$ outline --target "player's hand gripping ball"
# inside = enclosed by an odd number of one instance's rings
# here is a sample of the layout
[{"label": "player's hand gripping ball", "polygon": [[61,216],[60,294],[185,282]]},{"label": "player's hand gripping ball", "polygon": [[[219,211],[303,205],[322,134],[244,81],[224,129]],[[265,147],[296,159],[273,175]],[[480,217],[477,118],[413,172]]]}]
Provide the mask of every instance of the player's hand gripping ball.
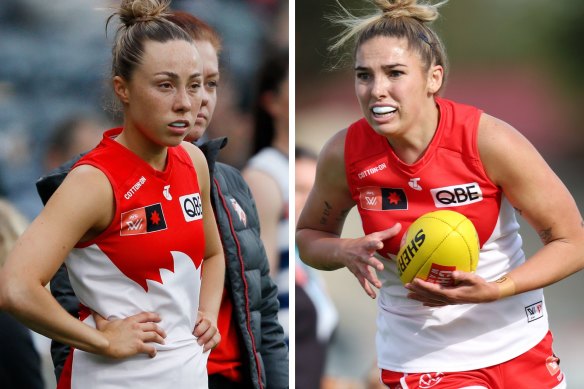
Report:
[{"label": "player's hand gripping ball", "polygon": [[402,239],[401,247],[397,255],[397,267],[401,281],[405,284],[417,277],[426,281],[448,286],[453,285],[452,272],[456,270],[467,272],[475,272],[479,256],[479,244],[477,232],[472,222],[465,216],[457,212],[449,210],[439,210],[422,215],[412,223]]}]

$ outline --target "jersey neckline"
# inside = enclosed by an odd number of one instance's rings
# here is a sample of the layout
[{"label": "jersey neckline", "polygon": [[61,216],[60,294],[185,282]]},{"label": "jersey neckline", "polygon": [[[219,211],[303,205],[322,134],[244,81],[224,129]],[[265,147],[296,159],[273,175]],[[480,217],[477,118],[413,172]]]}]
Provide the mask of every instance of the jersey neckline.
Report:
[{"label": "jersey neckline", "polygon": [[419,171],[431,161],[435,154],[437,149],[440,145],[445,126],[448,121],[447,118],[450,114],[446,104],[439,98],[434,98],[439,112],[438,124],[435,132],[430,142],[420,158],[416,162],[409,164],[401,160],[395,152],[387,139],[384,139],[387,152],[388,150],[389,161],[397,166],[404,171],[413,174]]},{"label": "jersey neckline", "polygon": [[148,172],[156,177],[164,180],[168,178],[172,170],[173,160],[172,155],[174,152],[173,147],[167,147],[167,151],[166,162],[164,170],[158,170],[154,168],[131,150],[114,139],[121,134],[124,128],[118,127],[104,132],[103,138],[103,142],[122,151],[125,154],[132,160],[130,163],[136,164],[136,167],[140,166],[142,168],[147,170]]}]

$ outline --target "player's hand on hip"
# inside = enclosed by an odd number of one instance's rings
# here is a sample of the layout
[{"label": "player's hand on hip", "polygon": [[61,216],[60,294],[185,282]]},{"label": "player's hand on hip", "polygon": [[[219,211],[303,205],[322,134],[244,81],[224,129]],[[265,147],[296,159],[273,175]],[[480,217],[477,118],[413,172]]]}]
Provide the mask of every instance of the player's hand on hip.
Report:
[{"label": "player's hand on hip", "polygon": [[202,346],[204,352],[215,348],[219,344],[221,340],[221,336],[218,330],[216,321],[209,317],[202,311],[198,311],[196,322],[193,334],[197,339],[197,343]]},{"label": "player's hand on hip", "polygon": [[144,312],[122,319],[107,320],[95,312],[93,312],[93,317],[96,323],[96,327],[109,341],[109,346],[104,354],[110,357],[118,359],[127,357],[141,353],[147,354],[151,357],[156,356],[156,349],[152,343],[164,344],[164,338],[167,336],[163,329],[156,324],[162,320],[157,313]]},{"label": "player's hand on hip", "polygon": [[391,238],[398,234],[401,229],[401,225],[397,223],[393,226],[385,230],[372,233],[360,238],[344,240],[342,247],[342,254],[345,258],[344,262],[346,267],[355,275],[364,290],[371,298],[375,298],[376,294],[372,287],[381,288],[381,283],[377,277],[375,270],[383,270],[384,266],[382,262],[373,255],[384,247],[383,241]]},{"label": "player's hand on hip", "polygon": [[429,282],[416,278],[404,286],[409,290],[408,297],[409,298],[422,302],[424,306],[435,307],[458,304],[477,303],[490,302],[496,300],[500,292],[498,286],[493,283],[488,282],[478,275],[468,272],[456,271],[452,273],[454,282],[454,286],[445,286]]}]

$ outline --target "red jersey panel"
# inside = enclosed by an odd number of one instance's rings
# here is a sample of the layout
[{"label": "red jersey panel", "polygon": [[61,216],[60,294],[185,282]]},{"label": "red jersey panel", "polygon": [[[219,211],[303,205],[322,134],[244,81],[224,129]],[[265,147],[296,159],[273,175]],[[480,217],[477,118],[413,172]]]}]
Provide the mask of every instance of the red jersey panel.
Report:
[{"label": "red jersey panel", "polygon": [[434,138],[421,159],[411,165],[402,162],[394,152],[386,138],[376,133],[364,119],[352,124],[348,131],[345,146],[345,156],[347,176],[353,199],[357,204],[366,234],[387,229],[399,221],[402,225],[401,234],[386,242],[382,255],[397,254],[402,236],[413,221],[423,214],[439,209],[452,209],[467,216],[475,225],[482,246],[490,236],[496,223],[501,199],[499,190],[487,177],[482,167],[476,145],[476,130],[481,113],[477,108],[457,104],[455,115],[453,103],[446,100],[436,99],[440,109],[440,121]]},{"label": "red jersey panel", "polygon": [[383,287],[379,291],[376,341],[378,366],[386,370],[403,372],[464,371],[497,364],[518,356],[537,344],[549,330],[542,290],[535,290],[486,304],[468,304],[431,308],[407,297],[407,292],[399,279],[395,258],[403,235],[414,220],[425,213],[441,209],[449,209],[462,213],[471,220],[477,229],[481,248],[476,273],[487,281],[493,281],[526,261],[513,208],[500,189],[488,177],[481,162],[477,142],[478,125],[482,112],[476,108],[437,98],[436,103],[440,113],[439,121],[435,134],[423,156],[413,164],[406,164],[396,155],[386,138],[376,133],[364,119],[352,124],[347,131],[345,143],[345,163],[347,179],[352,197],[358,208],[365,233],[371,233],[389,228],[398,222],[403,225],[399,235],[385,242],[380,254],[384,257],[384,270],[377,273]]},{"label": "red jersey panel", "polygon": [[[113,190],[115,202],[115,216],[110,226],[94,240],[80,244],[72,251],[66,261],[72,286],[83,305],[111,320],[124,318],[145,311],[158,313],[163,320],[158,324],[168,333],[164,345],[155,345],[158,351],[155,359],[142,355],[116,361],[78,350],[72,353],[71,387],[87,387],[89,382],[93,388],[110,387],[131,387],[182,388],[207,386],[206,356],[192,334],[198,310],[202,266],[205,244],[201,196],[197,175],[189,155],[181,146],[169,148],[165,171],[157,171],[114,139],[122,129],[113,129],[105,133],[102,141],[96,148],[81,159],[76,165],[91,165],[99,169],[108,177]],[[83,320],[87,325],[96,326],[91,315]]]}]

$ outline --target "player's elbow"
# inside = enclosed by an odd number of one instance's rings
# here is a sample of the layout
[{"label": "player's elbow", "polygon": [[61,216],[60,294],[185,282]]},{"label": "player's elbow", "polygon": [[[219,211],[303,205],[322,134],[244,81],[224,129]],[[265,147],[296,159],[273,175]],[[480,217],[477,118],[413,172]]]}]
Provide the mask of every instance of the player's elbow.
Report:
[{"label": "player's elbow", "polygon": [[572,234],[568,236],[568,237],[565,241],[572,245],[572,249],[575,255],[577,265],[579,270],[584,269],[584,230],[580,225],[579,228],[575,229]]},{"label": "player's elbow", "polygon": [[564,258],[564,272],[566,277],[581,271],[584,269],[584,231],[579,231],[565,238],[556,240],[549,243],[560,245],[564,247],[566,251],[559,256]]},{"label": "player's elbow", "polygon": [[584,233],[581,233],[581,236],[577,245],[576,252],[578,253],[577,258],[578,258],[577,263],[577,270],[575,271],[580,271],[584,269]]},{"label": "player's elbow", "polygon": [[0,311],[9,311],[11,299],[12,299],[11,286],[9,280],[7,280],[4,271],[0,270]]},{"label": "player's elbow", "polygon": [[296,230],[295,237],[296,244],[298,251],[299,255],[301,259],[306,257],[308,254],[307,245],[308,247],[308,239],[306,236],[306,232],[303,228],[299,228]]},{"label": "player's elbow", "polygon": [[13,312],[20,306],[22,306],[21,302],[26,294],[25,287],[22,283],[6,274],[6,272],[0,270],[0,311]]},{"label": "player's elbow", "polygon": [[320,244],[320,240],[324,237],[321,232],[307,228],[305,229],[301,228],[296,231],[296,241],[299,257],[305,264],[315,269],[328,271],[331,270],[335,270],[343,266],[339,264],[335,261],[335,256],[333,252],[331,252],[332,247],[324,246]]}]

